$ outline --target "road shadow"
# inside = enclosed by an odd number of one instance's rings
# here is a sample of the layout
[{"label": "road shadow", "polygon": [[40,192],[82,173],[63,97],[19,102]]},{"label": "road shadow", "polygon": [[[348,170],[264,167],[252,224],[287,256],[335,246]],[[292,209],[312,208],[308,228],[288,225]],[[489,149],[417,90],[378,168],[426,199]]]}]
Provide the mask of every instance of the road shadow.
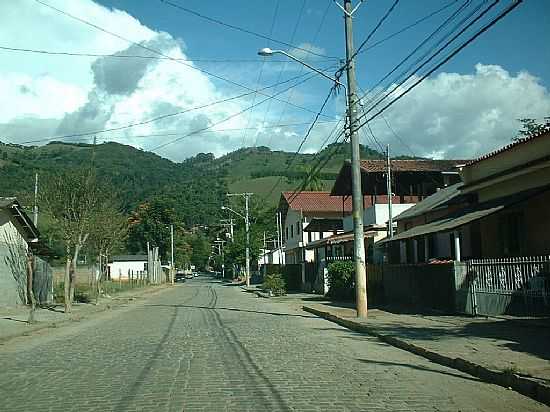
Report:
[{"label": "road shadow", "polygon": [[172,304],[149,304],[144,306],[155,307],[179,307],[196,309],[219,310],[233,311],[237,312],[250,313],[270,315],[274,316],[295,317],[305,318],[312,319],[320,319],[319,317],[312,315],[304,315],[296,314],[280,313],[263,311],[259,311],[244,309],[233,308],[219,307],[218,306],[214,307],[194,305],[178,304],[170,305]]},{"label": "road shadow", "polygon": [[446,375],[462,379],[476,382],[480,382],[479,379],[466,375],[454,372],[450,370],[442,370],[438,369],[430,368],[426,366],[395,362],[375,360],[369,359],[356,359],[363,363],[394,367],[400,367],[412,369],[420,371]]},{"label": "road shadow", "polygon": [[0,319],[7,320],[8,320],[16,322],[24,323],[28,324],[29,322],[25,320],[22,320],[10,317],[3,317]]}]

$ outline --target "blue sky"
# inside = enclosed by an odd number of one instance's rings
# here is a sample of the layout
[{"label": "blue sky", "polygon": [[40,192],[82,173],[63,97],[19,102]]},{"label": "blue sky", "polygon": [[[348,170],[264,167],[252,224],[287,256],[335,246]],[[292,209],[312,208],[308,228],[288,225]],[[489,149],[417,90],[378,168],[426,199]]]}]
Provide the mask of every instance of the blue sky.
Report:
[{"label": "blue sky", "polygon": [[[266,145],[279,150],[295,151],[332,85],[320,76],[282,93],[287,84],[267,91],[283,94],[251,110],[245,109],[266,97],[252,94],[202,109],[196,107],[233,97],[247,90],[172,61],[94,57],[57,56],[0,50],[0,93],[9,109],[0,115],[0,137],[15,142],[45,142],[57,136],[72,141],[91,141],[91,134],[75,138],[65,136],[130,125],[183,110],[187,113],[99,135],[100,141],[114,140],[152,151],[177,161],[201,152],[213,152],[218,156],[243,146]],[[378,142],[391,145],[394,153],[439,157],[474,157],[508,143],[519,129],[518,117],[533,117],[539,119],[550,114],[550,15],[550,0],[527,0],[404,98],[370,123]],[[298,64],[276,57],[261,59],[256,53],[260,47],[290,48],[209,22],[160,1],[106,0],[40,0],[49,5],[176,58],[186,58],[191,65],[254,89],[309,73]],[[302,0],[207,2],[196,0],[169,0],[197,12],[327,56],[344,58],[344,36],[342,11],[331,0]],[[31,0],[0,3],[0,46],[80,53],[145,55],[150,53]],[[369,89],[459,7],[466,4],[461,16],[490,2],[482,0],[401,0],[367,45],[371,45],[447,4],[449,7],[411,29],[357,56],[357,80],[363,89]],[[366,0],[354,16],[355,46],[359,45],[395,0]],[[345,108],[342,95],[329,99],[320,120],[301,151],[316,152]],[[318,68],[336,67],[338,61],[292,51]],[[486,21],[513,0],[502,0],[482,21]],[[364,144],[379,148],[366,129],[361,134]],[[392,85],[393,75],[374,92],[387,92]],[[32,28],[21,33],[21,26]]]}]

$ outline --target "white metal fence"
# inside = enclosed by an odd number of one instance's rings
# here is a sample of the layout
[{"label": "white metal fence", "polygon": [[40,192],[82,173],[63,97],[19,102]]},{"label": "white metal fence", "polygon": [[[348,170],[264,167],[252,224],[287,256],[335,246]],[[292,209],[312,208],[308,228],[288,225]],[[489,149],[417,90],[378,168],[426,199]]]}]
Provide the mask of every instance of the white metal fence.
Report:
[{"label": "white metal fence", "polygon": [[468,272],[472,274],[475,285],[477,291],[483,292],[506,293],[511,294],[518,291],[522,291],[526,293],[541,296],[550,292],[550,256],[534,256],[532,257],[518,257],[495,259],[475,259],[467,262],[468,268]]}]

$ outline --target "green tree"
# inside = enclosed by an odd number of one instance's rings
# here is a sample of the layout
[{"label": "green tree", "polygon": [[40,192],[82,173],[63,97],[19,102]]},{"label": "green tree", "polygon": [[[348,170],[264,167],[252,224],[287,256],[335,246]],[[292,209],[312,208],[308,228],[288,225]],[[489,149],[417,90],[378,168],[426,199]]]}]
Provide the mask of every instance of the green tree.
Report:
[{"label": "green tree", "polygon": [[99,186],[92,171],[85,169],[77,169],[50,175],[45,181],[40,195],[40,201],[44,208],[49,214],[56,225],[56,229],[63,240],[65,247],[66,268],[64,285],[65,289],[65,313],[71,311],[76,283],[76,266],[81,249],[85,244],[91,232],[97,206],[100,201],[102,191]]},{"label": "green tree", "polygon": [[162,259],[167,260],[171,245],[170,236],[170,225],[176,222],[174,209],[163,200],[157,198],[140,204],[131,216],[129,220],[128,249],[133,253],[146,253],[147,247],[147,242],[149,242],[151,247],[159,247],[159,254]]},{"label": "green tree", "polygon": [[205,269],[207,265],[210,256],[211,248],[211,244],[206,236],[199,232],[192,236],[190,243],[191,249],[191,263],[200,269]]},{"label": "green tree", "polygon": [[530,118],[522,118],[517,120],[522,124],[522,128],[518,132],[516,136],[511,140],[518,141],[524,138],[532,137],[541,133],[550,131],[550,116],[543,117],[543,122],[537,122],[536,119]]}]

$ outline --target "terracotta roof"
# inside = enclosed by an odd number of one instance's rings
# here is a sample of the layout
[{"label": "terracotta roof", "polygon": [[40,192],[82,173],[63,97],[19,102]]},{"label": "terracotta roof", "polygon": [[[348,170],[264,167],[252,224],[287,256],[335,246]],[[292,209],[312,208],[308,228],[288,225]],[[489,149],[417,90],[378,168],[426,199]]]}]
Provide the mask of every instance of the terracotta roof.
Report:
[{"label": "terracotta roof", "polygon": [[308,191],[303,191],[294,196],[292,196],[294,192],[290,191],[288,192],[283,192],[282,195],[291,209],[298,210],[305,212],[351,212],[352,208],[352,201],[351,196],[345,198],[342,196],[330,196],[330,192]]},{"label": "terracotta roof", "polygon": [[[415,160],[391,160],[391,164],[392,172],[448,172],[455,171],[456,166],[465,164],[470,160],[444,160],[419,159]],[[361,160],[361,168],[364,172],[373,173],[386,171],[386,160]]]},{"label": "terracotta roof", "polygon": [[545,137],[550,139],[550,131],[547,130],[535,135],[528,137],[519,139],[511,143],[496,150],[483,155],[478,158],[467,163],[466,162],[466,166],[469,166],[475,164],[509,150],[518,146],[532,141],[538,138]]}]

